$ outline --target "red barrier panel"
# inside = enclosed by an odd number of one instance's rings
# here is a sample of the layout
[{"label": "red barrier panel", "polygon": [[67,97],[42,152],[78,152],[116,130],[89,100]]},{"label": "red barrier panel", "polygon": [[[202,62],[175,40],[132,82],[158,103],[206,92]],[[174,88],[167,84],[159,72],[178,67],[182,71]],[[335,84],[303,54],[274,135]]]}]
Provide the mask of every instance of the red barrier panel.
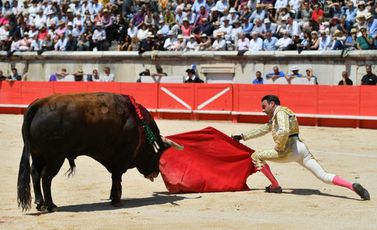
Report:
[{"label": "red barrier panel", "polygon": [[195,88],[194,95],[195,101],[195,105],[194,109],[198,112],[204,111],[207,112],[222,113],[226,113],[230,114],[233,109],[233,100],[232,102],[233,95],[232,84],[194,84]]},{"label": "red barrier panel", "polygon": [[72,93],[76,93],[87,92],[87,82],[53,82],[53,89],[54,93],[59,94]]},{"label": "red barrier panel", "polygon": [[51,82],[23,82],[22,85],[21,90],[22,104],[29,104],[33,102],[35,100],[39,98],[43,98],[49,96],[53,94],[53,83]]},{"label": "red barrier panel", "polygon": [[318,114],[323,114],[346,115],[359,115],[360,100],[359,97],[359,87],[354,87],[346,86],[342,87],[336,86],[321,86],[318,90],[318,99],[317,97],[318,105]]},{"label": "red barrier panel", "polygon": [[148,83],[121,83],[120,86],[120,92],[121,94],[125,94],[133,96],[137,102],[145,106],[146,108],[156,110],[158,107],[158,84]]},{"label": "red barrier panel", "polygon": [[318,110],[317,101],[316,99],[318,94],[317,91],[318,87],[314,85],[279,85],[278,91],[278,95],[280,99],[282,105],[286,106],[292,109],[296,113],[313,114],[317,114]]},{"label": "red barrier panel", "polygon": [[107,83],[101,82],[87,82],[87,92],[103,92],[120,93],[121,91],[121,83],[117,82],[105,82]]},{"label": "red barrier panel", "polygon": [[360,106],[360,115],[367,116],[377,116],[377,86],[361,86],[359,87],[360,91],[360,103],[359,108]]},{"label": "red barrier panel", "polygon": [[190,84],[160,84],[158,93],[159,97],[159,101],[158,108],[161,110],[165,110],[185,112],[190,112],[194,109],[195,101],[194,97],[195,93],[194,88],[195,84],[194,83]]},{"label": "red barrier panel", "polygon": [[0,81],[0,103],[9,104],[22,104],[22,100],[21,93],[22,82],[18,81]]},{"label": "red barrier panel", "polygon": [[262,97],[268,94],[272,94],[277,95],[278,93],[278,85],[254,85],[240,84],[236,84],[238,85],[234,85],[234,97],[233,101],[234,105],[234,110],[238,112],[262,112],[261,109],[261,105],[260,101]]}]

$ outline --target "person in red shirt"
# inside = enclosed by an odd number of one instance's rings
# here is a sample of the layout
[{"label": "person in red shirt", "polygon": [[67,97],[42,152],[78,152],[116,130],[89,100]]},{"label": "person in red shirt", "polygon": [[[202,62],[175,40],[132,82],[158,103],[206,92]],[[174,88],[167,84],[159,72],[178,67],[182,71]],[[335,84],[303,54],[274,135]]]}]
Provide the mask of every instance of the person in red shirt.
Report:
[{"label": "person in red shirt", "polygon": [[320,8],[318,4],[315,4],[314,6],[314,10],[313,8],[311,19],[314,21],[318,23],[318,21],[319,17],[324,16],[324,11]]}]

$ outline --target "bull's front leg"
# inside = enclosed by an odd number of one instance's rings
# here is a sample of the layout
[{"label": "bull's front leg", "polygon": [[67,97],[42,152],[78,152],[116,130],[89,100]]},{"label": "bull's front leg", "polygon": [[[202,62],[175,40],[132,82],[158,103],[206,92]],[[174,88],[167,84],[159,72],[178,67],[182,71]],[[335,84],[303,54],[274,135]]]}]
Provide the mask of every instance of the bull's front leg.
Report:
[{"label": "bull's front leg", "polygon": [[116,206],[120,206],[121,202],[122,190],[121,184],[121,180],[122,174],[116,173],[112,173],[112,186],[110,196],[111,201],[111,205]]}]

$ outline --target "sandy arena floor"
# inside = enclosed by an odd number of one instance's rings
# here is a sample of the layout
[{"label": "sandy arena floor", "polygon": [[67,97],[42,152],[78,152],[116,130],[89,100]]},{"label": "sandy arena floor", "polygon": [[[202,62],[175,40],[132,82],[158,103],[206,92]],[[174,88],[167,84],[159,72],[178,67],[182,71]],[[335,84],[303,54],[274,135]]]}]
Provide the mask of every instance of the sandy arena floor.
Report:
[{"label": "sandy arena floor", "polygon": [[[235,192],[169,195],[160,176],[153,182],[148,181],[134,169],[128,171],[123,177],[123,206],[119,208],[112,207],[107,199],[110,191],[111,176],[100,164],[88,157],[81,157],[76,160],[77,168],[74,178],[68,178],[63,174],[68,168],[67,161],[53,181],[52,191],[54,200],[59,207],[59,211],[54,213],[40,214],[34,208],[24,214],[17,206],[16,195],[16,186],[19,162],[23,145],[20,131],[22,115],[0,115],[0,152],[1,162],[0,173],[1,181],[0,229],[65,229],[172,229],[176,230],[187,229],[338,229],[377,229],[376,221],[377,215],[377,182],[376,177],[377,167],[377,131],[365,129],[311,127],[301,127],[301,136],[323,167],[330,172],[340,175],[350,180],[359,182],[369,190],[372,201],[361,201],[358,196],[349,190],[339,187],[324,184],[296,163],[282,164],[271,163],[271,167],[284,189],[283,194],[267,194],[262,189],[270,183],[260,173],[249,176],[248,185],[254,189],[247,192]],[[228,134],[235,134],[257,126],[256,124],[234,124],[227,122],[202,122],[159,120],[158,123],[163,135],[167,135],[199,129],[212,126]],[[245,143],[252,148],[257,149],[273,147],[271,134]]]}]

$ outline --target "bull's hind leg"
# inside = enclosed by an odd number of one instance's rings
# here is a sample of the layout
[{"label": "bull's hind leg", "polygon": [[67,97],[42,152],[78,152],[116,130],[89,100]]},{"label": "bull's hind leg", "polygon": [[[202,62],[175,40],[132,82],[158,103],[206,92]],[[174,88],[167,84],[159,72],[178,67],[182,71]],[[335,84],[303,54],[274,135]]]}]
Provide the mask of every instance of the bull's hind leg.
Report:
[{"label": "bull's hind leg", "polygon": [[33,162],[31,166],[31,175],[32,179],[35,198],[36,209],[40,211],[42,210],[42,207],[44,203],[44,201],[41,189],[41,174],[43,167],[43,160],[40,158],[33,158]]},{"label": "bull's hind leg", "polygon": [[115,206],[119,206],[121,203],[122,188],[121,184],[121,180],[122,174],[120,173],[112,173],[112,185],[110,197],[111,201],[111,205]]},{"label": "bull's hind leg", "polygon": [[57,158],[51,159],[46,163],[46,164],[42,172],[42,184],[45,201],[44,206],[49,212],[56,211],[57,207],[53,202],[51,192],[51,184],[53,177],[57,174],[61,167],[64,162],[65,158],[55,157]]}]

